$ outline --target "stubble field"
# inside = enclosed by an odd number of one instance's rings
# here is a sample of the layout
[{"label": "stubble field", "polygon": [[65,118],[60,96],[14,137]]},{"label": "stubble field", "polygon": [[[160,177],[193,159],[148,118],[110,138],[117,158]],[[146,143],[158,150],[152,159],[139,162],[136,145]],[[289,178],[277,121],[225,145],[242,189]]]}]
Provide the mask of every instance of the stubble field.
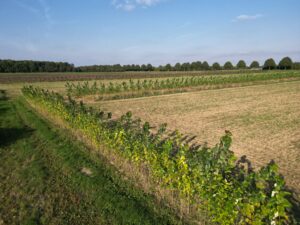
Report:
[{"label": "stubble field", "polygon": [[139,117],[144,121],[148,121],[155,125],[166,122],[171,130],[176,129],[185,134],[197,136],[196,141],[202,144],[206,141],[209,145],[218,142],[219,137],[224,133],[224,130],[229,130],[233,133],[234,141],[232,149],[238,156],[246,155],[253,163],[255,167],[264,165],[273,159],[278,163],[281,173],[285,176],[288,186],[294,189],[298,195],[300,192],[300,116],[300,81],[284,83],[233,88],[167,95],[133,99],[96,102],[90,102],[89,104],[112,112],[115,117],[122,115],[128,111],[132,111],[134,116]]}]

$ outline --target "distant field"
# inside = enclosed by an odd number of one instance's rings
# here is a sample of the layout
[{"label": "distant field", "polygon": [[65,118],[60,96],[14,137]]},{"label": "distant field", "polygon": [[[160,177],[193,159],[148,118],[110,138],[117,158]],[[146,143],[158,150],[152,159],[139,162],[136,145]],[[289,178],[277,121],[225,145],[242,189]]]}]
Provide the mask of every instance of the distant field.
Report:
[{"label": "distant field", "polygon": [[212,143],[216,143],[225,130],[229,130],[233,133],[234,139],[233,150],[240,156],[245,155],[258,166],[265,164],[272,159],[278,163],[282,173],[285,175],[289,186],[294,188],[299,195],[300,191],[300,169],[299,165],[300,157],[300,81],[294,81],[285,83],[253,86],[249,87],[234,88],[168,95],[133,99],[109,101],[97,102],[90,102],[91,105],[113,112],[116,117],[128,111],[132,111],[135,116],[141,117],[142,120],[151,122],[156,125],[167,122],[170,129],[178,129],[185,134],[197,135],[197,141],[201,143],[205,142]]},{"label": "distant field", "polygon": [[152,78],[169,77],[192,76],[201,75],[228,74],[251,73],[257,73],[263,71],[251,70],[222,70],[218,71],[182,71],[178,72],[174,71],[166,72],[159,72],[155,71],[151,72],[75,72],[53,73],[0,73],[0,83],[8,83],[31,82],[45,82],[68,81],[93,80],[119,79],[135,79]]}]

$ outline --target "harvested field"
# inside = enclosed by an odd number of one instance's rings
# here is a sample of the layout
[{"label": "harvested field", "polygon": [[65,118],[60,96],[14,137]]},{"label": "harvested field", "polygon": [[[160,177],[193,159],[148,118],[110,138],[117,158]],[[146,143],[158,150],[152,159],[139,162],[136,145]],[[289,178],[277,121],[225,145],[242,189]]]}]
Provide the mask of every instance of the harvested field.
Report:
[{"label": "harvested field", "polygon": [[161,72],[157,71],[149,72],[69,72],[55,73],[57,72],[49,73],[0,73],[0,83],[9,83],[32,82],[46,82],[69,81],[95,80],[120,79],[135,79],[154,78],[175,77],[188,76],[207,75],[230,74],[253,73],[259,73],[264,71],[254,70],[221,70],[219,71],[169,71]]},{"label": "harvested field", "polygon": [[183,134],[197,135],[197,141],[201,143],[205,142],[212,143],[217,143],[219,138],[224,132],[224,130],[229,130],[233,133],[234,141],[232,149],[239,156],[245,155],[253,162],[256,167],[263,165],[273,159],[278,163],[282,173],[286,178],[288,185],[294,189],[299,195],[300,191],[300,165],[299,167],[300,156],[300,81],[284,83],[215,90],[141,98],[100,102],[90,102],[91,105],[113,112],[113,116],[119,116],[128,111],[132,111],[134,116],[140,117],[144,120],[148,121],[155,125],[162,123],[167,122],[169,129],[179,129]]}]

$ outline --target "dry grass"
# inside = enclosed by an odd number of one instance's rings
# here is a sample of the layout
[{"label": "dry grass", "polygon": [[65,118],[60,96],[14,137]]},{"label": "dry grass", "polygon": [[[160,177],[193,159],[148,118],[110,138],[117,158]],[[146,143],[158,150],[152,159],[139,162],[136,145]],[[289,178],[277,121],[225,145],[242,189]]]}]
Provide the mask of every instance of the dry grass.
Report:
[{"label": "dry grass", "polygon": [[206,141],[210,144],[215,144],[223,134],[225,130],[230,130],[234,136],[234,142],[232,148],[238,156],[246,155],[254,164],[254,166],[258,167],[267,163],[273,158],[279,165],[281,172],[286,178],[288,185],[294,189],[299,194],[300,188],[300,81],[283,83],[216,90],[212,90],[189,93],[178,94],[122,100],[89,103],[95,106],[113,112],[114,116],[119,116],[128,111],[132,111],[134,115],[139,117],[156,125],[167,122],[169,129],[178,129],[185,134],[197,135],[197,141],[201,143]]}]

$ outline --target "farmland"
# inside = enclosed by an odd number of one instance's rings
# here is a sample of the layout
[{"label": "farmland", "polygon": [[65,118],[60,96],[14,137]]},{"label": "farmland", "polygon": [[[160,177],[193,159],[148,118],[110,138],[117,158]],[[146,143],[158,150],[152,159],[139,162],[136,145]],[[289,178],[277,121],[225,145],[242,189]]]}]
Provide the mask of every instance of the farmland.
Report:
[{"label": "farmland", "polygon": [[[96,80],[79,82],[80,86],[89,85],[87,93],[79,94],[71,90],[67,83],[60,81],[53,82],[1,83],[0,89],[7,91],[9,100],[4,98],[1,102],[1,132],[6,142],[0,146],[3,154],[1,170],[12,176],[2,176],[6,180],[10,179],[17,180],[31,193],[27,196],[24,191],[16,191],[17,183],[4,182],[1,186],[3,194],[1,198],[5,200],[5,196],[17,196],[17,202],[7,201],[0,210],[8,216],[0,217],[5,223],[15,216],[18,220],[39,221],[43,223],[52,223],[68,221],[77,224],[93,221],[101,224],[126,222],[134,224],[153,224],[202,223],[227,221],[230,225],[236,220],[247,223],[276,220],[277,224],[283,224],[287,221],[293,223],[299,209],[296,203],[300,193],[299,178],[299,163],[300,90],[299,71],[275,71],[262,73],[209,75],[196,76],[192,73],[178,77],[174,76],[157,78],[160,85],[157,90],[164,90],[160,95],[125,99],[129,96],[124,95],[122,100],[107,100],[99,98],[99,93],[89,91]],[[115,90],[129,79],[105,79],[101,83],[115,88],[101,94],[105,96],[122,94],[128,90]],[[77,208],[76,215],[87,215],[79,219],[73,216],[71,206],[66,206],[68,201],[75,202],[84,202],[83,206]],[[62,211],[59,215],[52,207],[53,192]],[[32,180],[21,171],[29,165],[27,173],[36,173],[36,180]],[[277,170],[277,165],[280,173],[284,175],[290,194],[286,192],[284,182]],[[240,165],[249,162],[244,158],[237,160],[245,154],[252,164],[246,168]],[[43,189],[46,200],[39,199],[39,191]],[[131,79],[136,88],[142,79]],[[152,83],[152,77],[145,78],[146,84]],[[11,208],[20,208],[20,211],[7,211]],[[10,158],[18,158],[17,162],[12,162]],[[54,183],[49,184],[45,181],[51,179]],[[33,197],[40,200],[33,204]],[[39,207],[41,211],[29,210]],[[102,190],[96,187],[105,185]],[[268,163],[274,159],[276,164]],[[144,90],[150,86],[144,85]]]},{"label": "farmland", "polygon": [[[162,195],[177,211],[181,217],[199,222],[199,211],[205,207],[212,222],[231,224],[237,221],[244,223],[255,223],[261,221],[275,222],[281,224],[293,220],[293,216],[289,214],[288,209],[292,206],[288,199],[289,193],[285,191],[283,178],[279,175],[277,165],[272,161],[255,172],[245,156],[236,162],[236,158],[230,148],[232,140],[230,131],[226,131],[216,146],[212,147],[205,145],[189,145],[193,138],[183,137],[181,133],[177,131],[167,134],[165,124],[160,125],[154,132],[148,122],[144,122],[132,118],[131,112],[127,112],[118,119],[112,119],[112,113],[88,107],[82,102],[78,103],[69,96],[67,101],[59,94],[30,86],[25,86],[22,90],[25,97],[38,111],[45,112],[52,116],[57,117],[73,129],[78,130],[94,147],[106,146],[110,151],[102,150],[102,154],[106,155],[109,159],[116,160],[120,170],[124,170],[124,160],[129,160],[129,165],[136,169],[126,172],[131,176],[135,175],[140,178],[145,177],[144,184],[150,183],[150,190],[161,188],[174,194],[169,197],[166,193]],[[153,191],[156,195],[161,192]],[[249,167],[243,166],[245,162]]]},{"label": "farmland", "polygon": [[300,137],[300,110],[300,81],[279,84],[259,85],[255,86],[203,91],[197,92],[150,97],[135,99],[95,102],[90,101],[90,105],[114,112],[116,118],[127,111],[132,111],[134,115],[152,123],[156,125],[166,122],[171,130],[178,129],[185,134],[196,135],[199,142],[216,143],[223,131],[227,129],[231,131],[235,138],[233,145],[233,149],[239,156],[246,155],[259,167],[272,159],[279,163],[282,173],[286,176],[288,183],[300,193],[300,188],[299,184],[300,176],[300,168],[298,164],[300,159],[299,145]]},{"label": "farmland", "polygon": [[0,23],[2,27],[0,37],[0,225],[210,225],[300,225],[300,1],[291,0],[279,1],[243,1],[117,0],[95,1],[8,0],[0,2]]},{"label": "farmland", "polygon": [[141,79],[117,82],[101,83],[93,82],[85,82],[76,84],[67,82],[66,87],[67,94],[78,97],[89,95],[98,95],[98,100],[105,100],[121,98],[128,98],[164,94],[180,92],[184,92],[209,89],[214,89],[237,86],[244,86],[268,82],[279,82],[300,79],[300,73],[296,71],[294,72],[289,72],[250,74],[240,74],[236,75],[234,74],[228,75],[198,76],[173,78],[161,79],[149,79],[139,80]]},{"label": "farmland", "polygon": [[[140,72],[132,73],[114,73],[110,74],[104,73],[81,73],[77,74],[71,73],[38,74],[34,73],[12,74],[0,74],[0,89],[6,89],[10,95],[17,96],[21,94],[21,88],[25,85],[32,85],[52,90],[64,94],[68,92],[67,84],[74,86],[69,94],[77,96],[93,95],[98,99],[109,99],[135,97],[181,92],[185,92],[209,89],[215,89],[236,86],[245,86],[263,83],[269,83],[286,81],[299,79],[300,73],[298,70],[286,72],[278,71],[253,71],[247,70],[242,72],[242,78],[239,76],[238,71],[208,71],[184,72],[154,72],[144,73]],[[139,91],[137,87],[132,90],[122,90],[123,83],[127,83],[129,88],[131,80],[136,87],[138,82],[142,86],[145,81],[154,84],[159,81],[160,88],[156,89],[150,88],[146,89],[140,88]],[[171,81],[174,80],[181,81],[182,79],[190,81],[193,80],[199,80],[199,83],[194,85],[183,85],[169,89],[167,86],[167,80]],[[98,89],[104,84],[106,88],[104,95],[98,90],[93,89],[95,82]],[[74,77],[82,76],[82,80],[72,80],[67,77]],[[35,76],[39,79],[28,79],[26,78]],[[99,75],[103,77],[99,80],[94,78]],[[111,84],[113,91],[108,91]],[[120,91],[114,90],[121,86]],[[60,76],[61,80],[54,77]],[[9,80],[14,78],[16,75],[16,80]],[[20,81],[18,76],[22,76]],[[49,80],[47,77],[54,78]]]},{"label": "farmland", "polygon": [[0,73],[0,83],[7,83],[40,82],[46,82],[69,81],[91,80],[124,79],[137,79],[152,78],[175,77],[187,76],[196,75],[194,76],[202,75],[229,74],[252,73],[258,73],[263,71],[251,70],[226,70],[224,71],[192,71],[184,72],[186,71],[166,72],[168,71],[162,72],[157,71],[149,72],[82,72],[78,73],[70,72],[66,72],[58,73],[60,72],[52,73],[46,73],[48,72],[40,73]]},{"label": "farmland", "polygon": [[[147,72],[149,73],[141,72],[130,72],[98,73],[68,73],[16,73],[0,73],[0,88],[7,90],[10,94],[19,95],[22,87],[27,84],[31,84],[32,85],[50,89],[55,91],[62,92],[67,91],[65,90],[66,82],[69,82],[76,84],[82,84],[88,82],[90,86],[95,82],[100,82],[105,84],[109,84],[111,82],[115,84],[120,84],[125,81],[127,82],[129,78],[135,81],[140,79],[147,80],[155,79],[162,80],[174,77],[182,77],[201,76],[205,76],[211,74],[216,75],[227,75],[237,74],[240,72],[238,71],[206,71],[184,72]],[[247,73],[254,73],[252,74],[260,73],[260,71],[247,71]]]}]

